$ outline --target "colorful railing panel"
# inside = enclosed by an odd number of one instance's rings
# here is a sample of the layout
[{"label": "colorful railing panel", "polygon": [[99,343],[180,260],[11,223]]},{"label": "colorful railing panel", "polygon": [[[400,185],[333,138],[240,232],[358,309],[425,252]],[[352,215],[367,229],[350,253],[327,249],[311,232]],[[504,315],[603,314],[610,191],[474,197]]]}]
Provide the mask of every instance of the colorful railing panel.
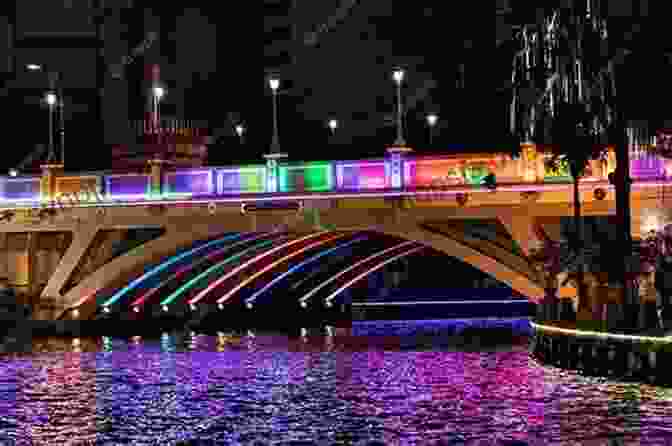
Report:
[{"label": "colorful railing panel", "polygon": [[0,195],[4,201],[40,201],[40,177],[18,177],[16,178],[4,178],[0,183],[1,190]]},{"label": "colorful railing panel", "polygon": [[280,166],[279,171],[279,192],[322,192],[331,191],[333,187],[333,171],[331,162],[316,162],[312,163],[304,163],[284,166]]},{"label": "colorful railing panel", "polygon": [[210,195],[215,193],[215,171],[212,169],[205,169],[193,170],[180,170],[166,173],[164,179],[163,193],[168,196],[179,195]]},{"label": "colorful railing panel", "polygon": [[220,168],[217,173],[217,190],[219,194],[261,193],[265,192],[266,176],[266,166],[247,166],[245,167]]},{"label": "colorful railing panel", "polygon": [[135,174],[115,174],[105,176],[105,196],[109,199],[147,199],[150,193],[151,183],[149,175]]},{"label": "colorful railing panel", "polygon": [[389,180],[386,174],[386,161],[382,160],[352,161],[338,161],[334,162],[336,171],[336,185],[339,190],[360,190],[381,189],[389,187]]}]

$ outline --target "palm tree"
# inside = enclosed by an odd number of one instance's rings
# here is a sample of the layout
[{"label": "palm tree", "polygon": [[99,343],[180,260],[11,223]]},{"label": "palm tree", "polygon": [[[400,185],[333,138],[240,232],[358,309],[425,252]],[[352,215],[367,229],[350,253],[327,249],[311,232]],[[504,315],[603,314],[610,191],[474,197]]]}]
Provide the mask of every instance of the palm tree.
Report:
[{"label": "palm tree", "polygon": [[600,143],[600,138],[593,130],[594,115],[587,110],[584,104],[560,103],[558,107],[558,111],[548,130],[551,142],[551,157],[545,162],[548,170],[557,172],[568,171],[573,181],[573,192],[575,235],[572,248],[578,261],[576,276],[579,311],[587,311],[585,290],[583,225],[581,219],[580,180],[585,174],[589,161],[602,158],[607,154],[606,147]]}]

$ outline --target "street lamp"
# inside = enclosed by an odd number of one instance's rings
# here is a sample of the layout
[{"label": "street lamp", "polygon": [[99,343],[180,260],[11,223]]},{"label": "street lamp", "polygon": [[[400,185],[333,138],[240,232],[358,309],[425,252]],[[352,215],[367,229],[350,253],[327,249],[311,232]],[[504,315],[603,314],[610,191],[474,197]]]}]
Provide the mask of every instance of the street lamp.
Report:
[{"label": "street lamp", "polygon": [[328,126],[333,136],[335,135],[335,131],[338,127],[338,121],[335,119],[330,119],[328,122]]},{"label": "street lamp", "polygon": [[273,105],[273,137],[271,147],[271,153],[280,153],[279,135],[278,128],[278,112],[277,95],[277,91],[280,85],[280,80],[272,76],[269,80],[269,85],[272,91]]},{"label": "street lamp", "polygon": [[54,130],[54,108],[59,106],[59,125],[61,160],[61,164],[64,164],[65,151],[64,134],[64,96],[61,88],[59,84],[60,73],[56,71],[51,70],[44,65],[31,63],[24,67],[29,71],[35,72],[39,71],[47,73],[49,78],[49,85],[50,91],[45,95],[45,100],[49,107],[49,159],[51,162],[55,158],[53,132]]},{"label": "street lamp", "polygon": [[235,131],[239,138],[242,144],[242,140],[243,134],[244,134],[246,129],[245,128],[242,124],[239,124],[235,126]]},{"label": "street lamp", "polygon": [[154,115],[156,124],[158,125],[160,121],[159,112],[159,104],[161,100],[165,94],[165,89],[160,86],[154,86],[152,90],[153,95]]},{"label": "street lamp", "polygon": [[393,78],[397,86],[397,139],[396,137],[395,145],[399,147],[403,147],[406,145],[405,141],[403,137],[403,132],[402,115],[403,117],[401,94],[401,86],[405,76],[405,71],[399,68],[393,71]]},{"label": "street lamp", "polygon": [[434,145],[433,144],[433,130],[438,120],[438,116],[437,115],[432,113],[432,114],[427,115],[426,119],[429,127],[429,132],[430,146]]},{"label": "street lamp", "polygon": [[49,153],[48,158],[51,162],[55,156],[54,151],[53,125],[54,126],[53,120],[54,108],[57,102],[57,96],[52,92],[48,92],[45,97],[45,100],[49,107],[49,143],[48,147]]},{"label": "street lamp", "polygon": [[18,170],[13,168],[9,170],[9,175],[13,177],[19,176],[18,175]]}]

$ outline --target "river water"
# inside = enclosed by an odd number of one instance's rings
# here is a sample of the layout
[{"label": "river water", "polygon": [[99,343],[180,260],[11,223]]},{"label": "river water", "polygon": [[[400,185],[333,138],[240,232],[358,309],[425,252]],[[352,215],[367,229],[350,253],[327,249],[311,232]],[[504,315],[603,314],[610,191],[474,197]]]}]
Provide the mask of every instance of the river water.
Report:
[{"label": "river water", "polygon": [[504,327],[523,335],[530,331],[527,320],[438,321],[354,323],[350,332],[335,328],[325,335],[311,332],[296,336],[279,333],[223,333],[213,336],[184,333],[165,334],[156,338],[36,339],[22,352],[0,353],[0,445],[136,444],[141,445],[206,444],[238,445],[255,444],[321,445],[354,444],[420,445],[428,444],[505,445],[608,445],[613,444],[672,445],[672,389],[594,378],[540,364],[528,354],[528,338],[502,337],[501,342],[476,343],[473,339],[456,337],[465,326]]}]

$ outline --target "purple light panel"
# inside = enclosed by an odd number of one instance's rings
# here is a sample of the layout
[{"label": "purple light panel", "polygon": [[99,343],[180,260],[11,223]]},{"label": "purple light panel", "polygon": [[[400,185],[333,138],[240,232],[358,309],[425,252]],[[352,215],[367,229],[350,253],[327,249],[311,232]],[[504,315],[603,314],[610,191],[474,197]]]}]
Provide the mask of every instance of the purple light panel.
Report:
[{"label": "purple light panel", "polygon": [[637,178],[658,178],[664,175],[666,170],[665,167],[665,160],[660,157],[653,155],[645,155],[640,157],[631,159],[630,166],[632,177]]},{"label": "purple light panel", "polygon": [[214,171],[210,170],[200,170],[196,171],[188,171],[170,172],[165,175],[165,182],[166,192],[171,193],[201,195],[208,195],[214,193]]},{"label": "purple light panel", "polygon": [[109,197],[128,195],[139,195],[148,193],[150,186],[150,175],[110,175],[105,177],[106,191],[106,195]]},{"label": "purple light panel", "polygon": [[19,179],[5,179],[2,184],[3,188],[2,198],[6,200],[29,200],[31,199],[40,200],[40,178],[21,178]]}]

